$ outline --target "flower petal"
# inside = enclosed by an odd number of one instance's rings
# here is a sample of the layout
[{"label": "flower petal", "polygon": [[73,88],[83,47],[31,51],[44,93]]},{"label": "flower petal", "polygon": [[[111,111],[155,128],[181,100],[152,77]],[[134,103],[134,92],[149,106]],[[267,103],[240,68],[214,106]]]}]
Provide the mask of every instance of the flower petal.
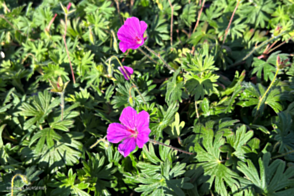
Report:
[{"label": "flower petal", "polygon": [[122,74],[123,74],[125,79],[128,80],[129,80],[129,78],[133,73],[133,69],[131,67],[123,66],[125,70],[124,70],[120,67],[118,67],[118,68]]},{"label": "flower petal", "polygon": [[129,27],[124,25],[123,26],[119,28],[117,35],[119,40],[122,41],[129,43],[130,42],[135,42],[134,37],[134,36],[130,31]]},{"label": "flower petal", "polygon": [[145,143],[149,141],[149,135],[151,131],[149,128],[150,115],[145,111],[143,109],[137,116],[137,123],[136,125],[138,133],[136,140],[136,144],[137,144],[139,148],[141,148],[143,147]]},{"label": "flower petal", "polygon": [[148,26],[146,23],[147,22],[141,21],[140,22],[141,30],[140,35],[143,37],[146,30]]},{"label": "flower petal", "polygon": [[128,128],[134,130],[136,128],[137,114],[136,109],[135,111],[132,107],[128,106],[129,107],[124,108],[124,110],[123,110],[121,115],[119,119],[122,124]]},{"label": "flower petal", "polygon": [[146,127],[149,127],[149,120],[150,116],[149,113],[143,110],[143,111],[140,112],[137,116],[137,122],[136,126],[138,130],[142,129]]},{"label": "flower petal", "polygon": [[129,17],[131,18],[127,18],[124,24],[124,26],[127,26],[130,34],[137,36],[141,35],[141,27],[139,19],[135,17]]},{"label": "flower petal", "polygon": [[127,130],[127,127],[118,123],[111,123],[108,128],[107,131],[107,140],[112,143],[117,143],[124,139],[130,137],[132,133]]},{"label": "flower petal", "polygon": [[136,143],[139,148],[143,148],[144,144],[148,142],[149,140],[149,135],[151,131],[149,128],[150,127],[143,127],[145,128],[137,131],[139,132],[136,139]]},{"label": "flower petal", "polygon": [[131,151],[132,153],[133,149],[134,151],[136,147],[136,142],[135,138],[129,138],[125,139],[120,145],[119,143],[118,150],[124,157],[125,157],[129,155]]}]

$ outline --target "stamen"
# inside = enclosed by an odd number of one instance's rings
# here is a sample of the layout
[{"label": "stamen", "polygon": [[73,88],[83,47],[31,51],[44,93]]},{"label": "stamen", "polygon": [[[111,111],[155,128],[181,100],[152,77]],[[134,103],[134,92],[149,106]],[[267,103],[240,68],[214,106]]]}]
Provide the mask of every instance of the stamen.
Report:
[{"label": "stamen", "polygon": [[142,43],[142,39],[137,36],[135,37],[136,41],[137,44],[141,44]]}]

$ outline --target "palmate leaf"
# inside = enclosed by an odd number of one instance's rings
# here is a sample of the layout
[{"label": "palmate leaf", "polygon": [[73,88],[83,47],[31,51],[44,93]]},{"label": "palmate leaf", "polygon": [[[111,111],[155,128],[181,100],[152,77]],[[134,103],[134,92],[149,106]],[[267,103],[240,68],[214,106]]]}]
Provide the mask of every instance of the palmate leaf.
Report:
[{"label": "palmate leaf", "polygon": [[51,103],[51,95],[48,91],[44,91],[44,93],[39,92],[37,97],[36,95],[33,99],[32,105],[31,105],[27,103],[23,103],[20,108],[21,111],[19,113],[23,116],[28,117],[32,117],[24,123],[24,128],[25,130],[30,128],[34,124],[38,125],[44,123],[45,118],[52,112],[53,108],[54,108],[59,105],[60,101],[57,97]]},{"label": "palmate leaf", "polygon": [[[45,133],[45,131],[33,138],[35,140],[29,144],[32,145],[35,141],[39,140],[35,147],[31,146],[31,149],[35,149],[33,151],[34,156],[39,158],[39,162],[38,162],[41,167],[48,167],[52,172],[56,171],[58,166],[62,167],[66,165],[72,166],[75,162],[76,164],[81,155],[81,152],[83,147],[82,143],[76,141],[84,137],[83,133],[75,132],[68,133],[64,134],[58,134],[52,129],[48,130],[48,128]],[[22,153],[24,156],[28,156],[26,153],[25,149]],[[47,133],[49,135],[44,135]]]},{"label": "palmate leaf", "polygon": [[168,26],[166,23],[166,20],[164,19],[164,15],[161,14],[161,15],[154,17],[154,19],[152,23],[150,28],[148,37],[155,39],[156,43],[162,46],[164,41],[169,39],[169,35]]},{"label": "palmate leaf", "polygon": [[280,90],[277,88],[272,88],[264,99],[264,100],[261,104],[260,108],[258,112],[256,111],[258,103],[260,99],[264,94],[266,90],[265,87],[260,84],[255,85],[252,83],[243,83],[243,86],[245,89],[243,93],[241,93],[240,100],[237,104],[243,107],[246,107],[255,106],[253,112],[252,112],[254,116],[259,112],[263,113],[264,109],[264,106],[267,105],[271,107],[276,113],[280,112],[282,109],[282,105],[279,103],[281,95]]},{"label": "palmate leaf", "polygon": [[[286,112],[280,112],[278,115],[278,121],[275,123],[276,127],[275,132],[277,133],[272,133],[272,134],[277,142],[275,146],[280,148],[277,149],[279,153],[286,153],[290,151],[294,150],[294,136],[293,125],[293,121],[290,114]],[[290,160],[294,161],[294,157],[290,154],[286,156],[286,159],[290,159]]]},{"label": "palmate leaf", "polygon": [[93,58],[94,58],[94,54],[91,54],[91,51],[89,51],[87,52],[75,53],[73,62],[77,67],[77,73],[82,77],[86,75],[86,71],[87,72],[91,71],[88,69],[94,65]]},{"label": "palmate leaf", "polygon": [[102,76],[103,74],[101,70],[98,68],[100,67],[93,64],[92,67],[89,72],[86,73],[85,80],[87,80],[87,84],[86,88],[90,87],[90,86],[94,89],[95,89],[98,94],[101,95],[102,95],[100,88],[100,84],[102,80]]},{"label": "palmate leaf", "polygon": [[182,89],[183,85],[184,87],[184,82],[182,81],[178,82],[177,80],[177,76],[181,70],[179,68],[173,75],[173,76],[167,83],[167,90],[165,98],[165,100],[170,106],[170,103],[177,101],[180,101],[181,103]]},{"label": "palmate leaf", "polygon": [[277,57],[279,56],[282,60],[287,59],[288,55],[289,54],[281,53],[279,52],[281,51],[276,51],[269,56],[266,61],[256,58],[253,59],[253,64],[251,65],[255,67],[254,68],[252,72],[252,74],[256,74],[259,79],[261,79],[263,74],[264,81],[268,81],[269,78],[271,82],[272,81],[274,76],[274,74],[276,71],[276,66],[275,68]]},{"label": "palmate leaf", "polygon": [[[180,196],[185,195],[182,189],[190,189],[194,187],[189,181],[190,178],[181,176],[185,173],[185,163],[180,164],[179,162],[173,163],[172,159],[172,153],[170,148],[162,146],[159,146],[159,152],[160,158],[158,158],[154,151],[153,145],[149,142],[149,149],[144,145],[143,150],[144,157],[152,163],[140,162],[136,165],[140,170],[140,174],[133,176],[127,173],[125,175],[131,182],[136,183],[140,183],[138,188],[134,188],[136,192],[142,192],[141,196],[142,195],[146,196],[153,195],[151,196],[164,195],[175,195]],[[169,145],[169,140],[164,143]]]},{"label": "palmate leaf", "polygon": [[[254,150],[259,148],[259,141],[257,138],[251,139],[253,135],[253,131],[247,131],[246,133],[246,126],[244,125],[242,126],[236,130],[236,133],[226,136],[227,140],[227,144],[221,147],[222,152],[227,152],[227,160],[225,166],[229,166],[233,165],[234,170],[235,169],[237,165],[237,161],[241,160],[244,161],[246,160],[246,153],[250,153],[255,151]],[[252,149],[248,148],[250,146]]]},{"label": "palmate leaf", "polygon": [[183,20],[186,25],[190,27],[191,23],[195,22],[196,20],[196,10],[197,6],[193,3],[190,3],[186,5],[185,6],[183,10],[183,12],[180,16],[181,20]]},{"label": "palmate leaf", "polygon": [[228,136],[227,137],[227,143],[231,145],[234,149],[234,151],[232,154],[237,157],[243,161],[245,161],[245,153],[251,152],[251,150],[246,145],[252,137],[253,135],[253,130],[246,132],[246,126],[244,125],[240,127],[240,128],[236,130],[236,134]]},{"label": "palmate leaf", "polygon": [[[90,24],[94,31],[96,35],[100,40],[105,41],[109,34],[105,32],[105,29],[108,29],[109,23],[102,15],[99,15],[98,11],[93,14],[87,15],[86,18],[88,23]],[[90,33],[89,31],[86,33]]]},{"label": "palmate leaf", "polygon": [[[113,99],[112,98],[111,104],[114,105],[113,108],[116,109],[123,106],[131,105],[131,106],[139,104],[144,102],[139,94],[135,95],[135,91],[131,84],[126,82],[124,86],[120,83],[117,86],[116,90],[117,92]],[[144,91],[143,94],[141,90],[141,94],[144,99],[146,102],[152,99],[151,98],[150,96],[147,96],[148,91]],[[129,91],[131,88],[131,99],[130,96]]]},{"label": "palmate leaf", "polygon": [[256,74],[259,80],[260,79],[261,79],[263,73],[264,80],[267,81],[268,81],[268,79],[272,80],[274,78],[274,74],[277,68],[267,62],[263,60],[256,58],[254,58],[253,61],[252,66],[254,66],[254,68],[252,72],[252,74]]},{"label": "palmate leaf", "polygon": [[43,75],[41,76],[41,80],[49,81],[50,79],[59,77],[60,76],[64,77],[65,78],[67,79],[65,80],[69,80],[68,74],[65,70],[64,72],[64,68],[59,66],[59,65],[49,63],[48,66],[41,67],[43,68]]},{"label": "palmate leaf", "polygon": [[96,194],[97,195],[101,194],[106,195],[110,195],[109,190],[108,192],[107,187],[110,187],[110,181],[117,169],[116,168],[112,169],[111,164],[105,165],[105,156],[100,156],[99,154],[95,154],[91,155],[90,153],[87,153],[89,157],[89,161],[82,161],[84,168],[78,171],[79,176],[85,178],[83,179],[88,179],[87,182],[89,182],[92,186],[93,184],[93,189],[92,189]]},{"label": "palmate leaf", "polygon": [[247,164],[242,162],[238,162],[238,170],[242,172],[246,177],[248,181],[245,186],[252,190],[253,193],[258,193],[262,195],[271,196],[289,196],[293,194],[294,190],[294,179],[292,178],[294,175],[294,170],[291,166],[285,171],[286,167],[286,163],[281,160],[274,160],[270,165],[270,153],[264,154],[262,159],[260,158],[258,162],[259,164],[259,172],[256,168],[250,159],[247,159]]},{"label": "palmate leaf", "polygon": [[265,23],[269,20],[270,13],[271,15],[275,6],[275,3],[269,0],[253,0],[253,1],[246,3],[245,3],[242,5],[240,7],[237,11],[241,17],[242,16],[247,21],[252,24],[255,24],[255,28],[259,26],[263,28],[265,27]]},{"label": "palmate leaf", "polygon": [[83,189],[87,189],[89,187],[89,183],[81,182],[77,182],[77,173],[73,174],[72,168],[70,168],[67,175],[63,173],[57,172],[56,179],[54,179],[54,181],[48,184],[50,187],[54,187],[54,189],[51,193],[50,195],[54,196],[55,195],[62,195],[66,196],[70,195],[87,196],[91,196]]},{"label": "palmate leaf", "polygon": [[156,139],[160,139],[158,138],[162,137],[162,133],[163,129],[164,129],[170,125],[170,124],[173,120],[176,112],[177,112],[178,108],[177,103],[174,103],[170,105],[166,111],[162,106],[159,106],[160,108],[158,115],[159,121],[158,123],[150,123],[151,134],[154,135],[155,135]]},{"label": "palmate leaf", "polygon": [[189,54],[187,54],[187,58],[183,58],[183,65],[182,63],[183,69],[188,72],[183,76],[185,77],[187,81],[186,85],[185,85],[188,91],[191,95],[194,95],[195,100],[202,99],[206,94],[210,94],[215,91],[216,91],[215,87],[216,85],[215,83],[219,77],[212,72],[218,70],[218,68],[213,65],[214,61],[212,56],[197,55],[196,54],[194,58]]},{"label": "palmate leaf", "polygon": [[194,149],[197,154],[196,158],[200,163],[197,164],[197,166],[203,168],[205,176],[210,176],[209,180],[206,182],[210,184],[210,189],[214,183],[214,188],[216,192],[222,196],[230,196],[229,192],[230,188],[235,187],[239,187],[239,183],[237,180],[239,177],[239,175],[224,165],[222,163],[220,152],[220,147],[225,143],[225,139],[222,137],[222,133],[217,133],[215,136],[212,129],[207,129],[202,132],[200,137],[204,138],[203,139],[202,144],[196,142]]}]

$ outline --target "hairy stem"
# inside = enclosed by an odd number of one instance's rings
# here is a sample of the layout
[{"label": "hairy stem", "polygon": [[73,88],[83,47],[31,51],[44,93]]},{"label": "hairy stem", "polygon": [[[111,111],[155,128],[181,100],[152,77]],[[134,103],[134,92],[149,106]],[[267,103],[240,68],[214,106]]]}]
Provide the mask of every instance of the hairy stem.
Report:
[{"label": "hairy stem", "polygon": [[150,139],[149,138],[149,142],[151,142],[156,145],[157,144],[168,147],[174,150],[187,154],[191,155],[195,155],[195,153],[193,153],[183,150],[180,149],[172,146],[171,145],[167,145],[163,143]]},{"label": "hairy stem", "polygon": [[121,22],[123,25],[124,22],[121,16],[120,11],[119,2],[120,1],[116,0],[115,1],[117,8],[118,14]]},{"label": "hairy stem", "polygon": [[196,105],[198,105],[196,100],[195,103],[195,110],[197,118],[199,119],[198,106]]},{"label": "hairy stem", "polygon": [[138,50],[142,53],[154,63],[157,64],[157,63],[151,56],[146,53],[139,47]]},{"label": "hairy stem", "polygon": [[273,85],[275,81],[277,76],[280,69],[279,70],[279,65],[277,65],[277,69],[273,79],[266,91],[260,99],[258,103],[257,110],[258,111],[264,98],[265,98],[270,89]]},{"label": "hairy stem", "polygon": [[90,145],[90,149],[94,148],[97,144],[98,146],[98,143],[102,141],[105,142],[105,140],[106,136],[103,138],[101,138],[95,142],[91,147]]},{"label": "hairy stem", "polygon": [[174,7],[172,5],[171,1],[169,0],[168,1],[171,8],[171,24],[170,35],[171,47],[173,44],[173,37],[172,39],[173,33],[173,17]]},{"label": "hairy stem", "polygon": [[28,181],[25,175],[19,174],[17,174],[13,176],[11,182],[11,196],[13,196],[14,184],[14,179],[19,176],[20,178],[21,176],[22,181],[26,184],[28,184]]},{"label": "hairy stem", "polygon": [[60,103],[61,111],[61,122],[63,120],[64,108],[64,92],[62,92],[60,93],[61,105]]},{"label": "hairy stem", "polygon": [[146,104],[146,102],[139,90],[138,88],[134,83],[127,73],[123,66],[119,60],[116,56],[111,56],[109,59],[109,63],[113,57],[114,58],[115,58],[120,65],[122,69],[132,84],[134,87],[135,85],[135,88],[139,94],[145,104]]},{"label": "hairy stem", "polygon": [[273,40],[277,39],[286,33],[286,31],[281,32],[278,36],[275,36],[265,41],[259,45],[254,47],[246,56],[237,62],[229,66],[228,69],[229,69],[235,66],[240,64],[243,60],[244,61],[251,56],[254,52],[262,47]]},{"label": "hairy stem", "polygon": [[292,150],[286,153],[282,153],[284,154],[278,155],[276,156],[271,158],[271,159],[275,159],[281,157],[282,157],[289,154],[294,153],[294,150]]},{"label": "hairy stem", "polygon": [[161,54],[158,54],[154,51],[145,45],[143,46],[150,52],[157,56],[164,64],[169,70],[174,71],[176,70],[169,65],[167,63],[160,55]]},{"label": "hairy stem", "polygon": [[227,35],[228,32],[233,19],[236,11],[238,7],[240,2],[242,1],[240,0],[238,0],[237,3],[237,4],[233,12],[228,25],[227,30],[226,28],[223,42],[224,45]]},{"label": "hairy stem", "polygon": [[[200,11],[198,12],[198,16],[197,21],[194,28],[193,33],[195,32],[197,27],[199,23],[203,8],[205,4],[205,0],[203,0],[203,1]],[[189,37],[191,36],[190,34]]]},{"label": "hairy stem", "polygon": [[67,25],[67,16],[65,13],[65,26],[64,35],[62,36],[63,38],[64,43],[66,50],[67,55],[69,62],[71,70],[72,77],[74,84],[76,83],[75,80],[74,72],[72,66],[69,53],[68,48],[66,42]]}]

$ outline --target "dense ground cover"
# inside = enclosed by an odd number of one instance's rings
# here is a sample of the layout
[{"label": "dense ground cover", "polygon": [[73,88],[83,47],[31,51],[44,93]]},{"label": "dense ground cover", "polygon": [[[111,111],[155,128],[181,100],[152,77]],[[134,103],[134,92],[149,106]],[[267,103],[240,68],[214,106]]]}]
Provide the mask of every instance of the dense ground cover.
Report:
[{"label": "dense ground cover", "polygon": [[29,1],[1,0],[0,15],[0,176],[0,195],[157,195],[199,196],[218,195],[251,196],[255,195],[278,196],[294,196],[294,96],[293,67],[294,5],[293,0],[142,0],[59,0]]}]

